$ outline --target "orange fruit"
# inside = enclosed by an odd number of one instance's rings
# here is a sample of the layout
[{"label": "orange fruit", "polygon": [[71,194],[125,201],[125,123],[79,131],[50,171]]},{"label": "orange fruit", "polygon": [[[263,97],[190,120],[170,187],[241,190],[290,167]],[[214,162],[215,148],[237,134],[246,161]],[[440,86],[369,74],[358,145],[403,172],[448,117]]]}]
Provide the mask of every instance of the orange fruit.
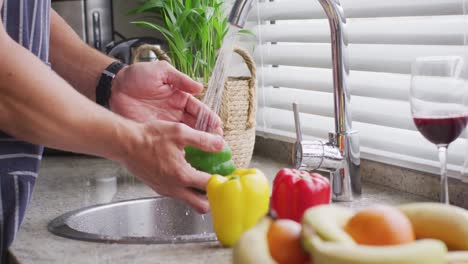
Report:
[{"label": "orange fruit", "polygon": [[273,221],[268,230],[267,237],[270,253],[274,260],[279,264],[299,264],[310,263],[308,253],[303,250],[300,239],[301,233],[301,225],[293,220],[283,219]]},{"label": "orange fruit", "polygon": [[387,206],[374,206],[360,211],[349,220],[345,227],[345,231],[359,244],[366,245],[374,245],[378,246],[391,245],[395,245],[409,243],[415,240],[415,234],[410,220],[399,210],[393,207]]}]

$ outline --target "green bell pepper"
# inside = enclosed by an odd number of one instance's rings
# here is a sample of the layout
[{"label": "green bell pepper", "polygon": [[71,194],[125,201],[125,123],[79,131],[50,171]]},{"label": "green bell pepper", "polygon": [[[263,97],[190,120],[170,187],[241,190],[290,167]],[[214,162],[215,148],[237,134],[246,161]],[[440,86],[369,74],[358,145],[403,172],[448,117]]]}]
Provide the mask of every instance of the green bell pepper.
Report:
[{"label": "green bell pepper", "polygon": [[236,169],[234,164],[232,160],[232,154],[231,150],[226,143],[224,149],[220,152],[214,153],[206,152],[196,148],[189,146],[185,147],[185,158],[190,165],[196,169],[211,174],[217,174],[225,176],[230,174]]}]

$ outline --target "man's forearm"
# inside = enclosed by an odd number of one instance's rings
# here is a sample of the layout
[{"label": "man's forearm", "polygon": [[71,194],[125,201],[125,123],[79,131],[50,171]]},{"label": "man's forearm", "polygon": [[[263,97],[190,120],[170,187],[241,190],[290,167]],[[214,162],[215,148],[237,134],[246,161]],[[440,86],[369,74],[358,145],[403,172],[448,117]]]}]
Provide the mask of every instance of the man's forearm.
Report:
[{"label": "man's forearm", "polygon": [[76,91],[71,86],[52,71],[42,62],[38,58],[9,38],[0,23],[0,84],[0,129],[13,136],[30,142],[71,151],[101,156],[119,161],[129,149],[129,144],[135,143],[139,138],[138,130],[139,126],[131,121],[124,119],[97,105]]},{"label": "man's forearm", "polygon": [[52,68],[62,77],[66,80],[76,89],[91,100],[95,101],[95,89],[101,74],[110,63],[115,60],[90,47],[80,39],[76,33],[71,28],[55,11],[51,10],[51,29],[50,52],[50,59],[52,64]]}]

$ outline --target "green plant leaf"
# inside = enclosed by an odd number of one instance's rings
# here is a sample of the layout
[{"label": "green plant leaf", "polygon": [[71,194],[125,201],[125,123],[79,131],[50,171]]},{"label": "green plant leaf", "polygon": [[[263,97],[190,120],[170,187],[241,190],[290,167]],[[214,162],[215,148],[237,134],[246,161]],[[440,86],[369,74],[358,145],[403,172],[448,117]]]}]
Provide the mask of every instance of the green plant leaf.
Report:
[{"label": "green plant leaf", "polygon": [[160,10],[163,6],[163,0],[148,0],[138,7],[128,12],[127,14],[131,15],[148,12],[160,12]]},{"label": "green plant leaf", "polygon": [[170,23],[175,24],[177,23],[177,19],[175,15],[173,10],[171,9],[166,9],[165,12],[167,16],[167,17],[170,21]]},{"label": "green plant leaf", "polygon": [[192,9],[193,5],[192,7],[192,0],[185,0],[185,5],[187,9]]}]

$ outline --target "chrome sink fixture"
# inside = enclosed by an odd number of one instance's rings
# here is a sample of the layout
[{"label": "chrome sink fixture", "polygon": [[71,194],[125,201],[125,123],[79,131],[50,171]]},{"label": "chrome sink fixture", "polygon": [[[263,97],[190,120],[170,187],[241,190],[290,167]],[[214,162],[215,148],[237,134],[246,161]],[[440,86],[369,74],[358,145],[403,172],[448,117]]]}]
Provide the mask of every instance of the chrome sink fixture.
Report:
[{"label": "chrome sink fixture", "polygon": [[107,204],[92,206],[67,213],[51,221],[48,226],[48,230],[56,235],[68,238],[87,241],[129,244],[152,244],[175,243],[185,243],[215,241],[216,236],[212,228],[211,215],[200,215],[182,202],[171,198],[163,197],[155,197],[123,201]]},{"label": "chrome sink fixture", "polygon": [[[346,50],[347,46],[346,18],[340,0],[318,0],[322,6],[328,18],[331,31],[332,61],[333,66],[334,100],[335,132],[329,133],[329,142],[315,141],[306,141],[302,140],[302,134],[300,129],[298,107],[294,106],[297,138],[296,149],[296,168],[304,170],[322,170],[330,172],[330,179],[332,186],[332,198],[336,201],[353,201],[353,194],[361,194],[360,157],[359,136],[357,131],[352,130],[352,120],[349,106],[350,94],[347,84],[347,77],[349,73]],[[231,25],[243,28],[245,24],[248,14],[253,6],[254,0],[236,0],[232,9],[229,20]]]}]

